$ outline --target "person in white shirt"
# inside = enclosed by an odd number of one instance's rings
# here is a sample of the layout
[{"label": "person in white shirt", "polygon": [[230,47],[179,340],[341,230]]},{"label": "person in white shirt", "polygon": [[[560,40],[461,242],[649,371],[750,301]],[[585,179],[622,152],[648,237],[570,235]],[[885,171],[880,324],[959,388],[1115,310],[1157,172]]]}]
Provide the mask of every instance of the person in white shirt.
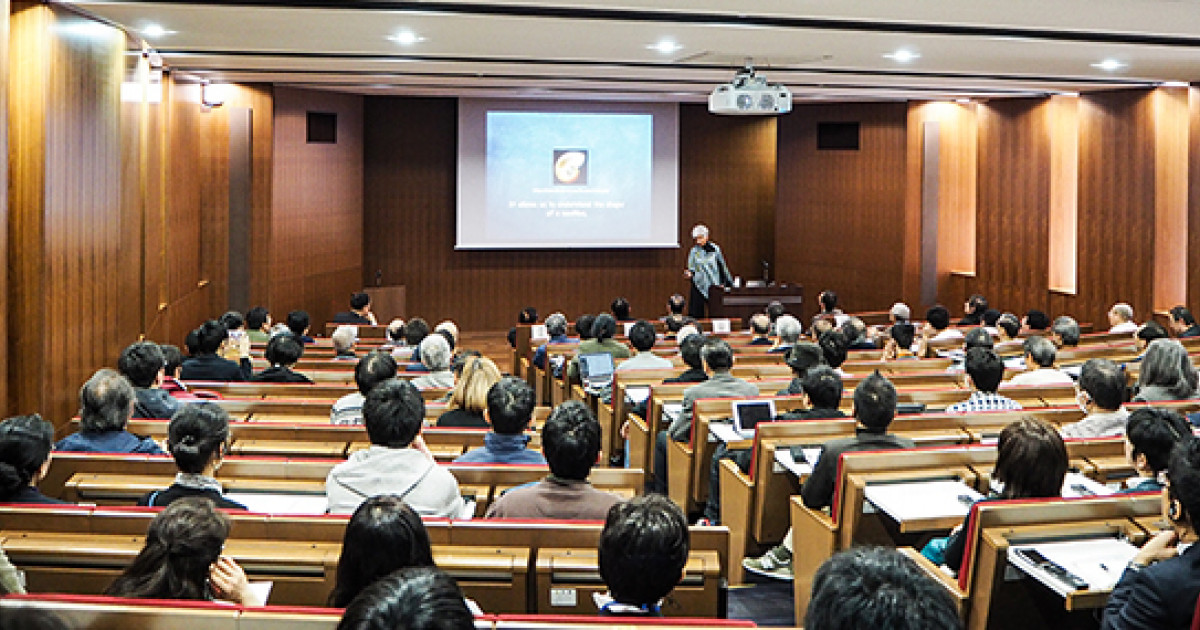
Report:
[{"label": "person in white shirt", "polygon": [[391,355],[384,351],[375,350],[359,361],[355,368],[355,381],[359,391],[341,397],[332,405],[330,423],[344,425],[363,424],[362,410],[366,395],[378,384],[395,378],[398,371],[397,363]]},{"label": "person in white shirt", "polygon": [[1053,343],[1044,337],[1033,336],[1026,339],[1024,343],[1024,355],[1026,371],[1018,374],[1008,381],[1008,385],[1071,385],[1075,382],[1068,374],[1054,367],[1057,351]]},{"label": "person in white shirt", "polygon": [[1091,438],[1124,435],[1130,413],[1122,407],[1126,397],[1126,373],[1112,360],[1098,358],[1087,361],[1082,368],[1079,381],[1078,403],[1087,415],[1082,420],[1063,426],[1060,432],[1064,438]]},{"label": "person in white shirt", "polygon": [[927,310],[926,319],[928,324],[932,329],[930,339],[932,341],[937,341],[950,339],[955,340],[962,340],[963,336],[962,332],[954,328],[950,328],[951,318],[949,311],[943,305],[936,305]]},{"label": "person in white shirt", "polygon": [[1108,313],[1108,317],[1110,325],[1109,333],[1118,334],[1133,334],[1138,330],[1138,326],[1133,320],[1134,316],[1134,312],[1131,306],[1126,303],[1117,303],[1112,307]]}]

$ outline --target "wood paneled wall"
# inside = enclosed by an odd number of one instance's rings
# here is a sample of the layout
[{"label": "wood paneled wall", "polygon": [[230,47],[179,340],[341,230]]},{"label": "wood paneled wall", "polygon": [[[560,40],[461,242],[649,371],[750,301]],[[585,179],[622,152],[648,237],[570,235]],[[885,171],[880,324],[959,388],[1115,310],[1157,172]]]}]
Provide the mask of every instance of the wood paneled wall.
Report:
[{"label": "wood paneled wall", "polygon": [[[276,88],[274,112],[274,209],[271,216],[269,291],[266,303],[276,320],[282,321],[289,310],[302,309],[309,311],[314,331],[323,331],[323,325],[337,310],[347,310],[349,296],[370,281],[373,286],[375,267],[364,268],[363,177],[363,97],[297,89]],[[337,114],[337,144],[307,144],[306,139],[307,111]]]},{"label": "wood paneled wall", "polygon": [[[816,314],[815,297],[822,289],[836,289],[845,308],[852,310],[887,309],[900,298],[906,241],[905,207],[906,137],[906,105],[896,104],[797,106],[790,115],[779,119],[777,195],[775,236],[778,277],[804,284],[808,304],[803,314]],[[860,151],[816,150],[818,122],[860,121]]]},{"label": "wood paneled wall", "polygon": [[[656,317],[665,312],[665,300],[673,292],[687,293],[689,283],[681,276],[687,250],[599,250],[455,251],[455,180],[457,111],[454,99],[368,97],[365,106],[363,283],[372,281],[376,268],[383,271],[384,284],[406,284],[409,314],[436,320],[450,317],[467,329],[496,329],[508,326],[522,307],[532,305],[543,315],[559,309],[573,319],[583,313],[605,311],[613,298],[624,295],[631,301],[635,316]],[[776,243],[771,235],[775,192],[775,120],[712,116],[701,106],[683,105],[680,110],[680,243],[689,244],[691,226],[704,221],[726,253],[733,273],[757,278],[761,259],[771,260]]]},{"label": "wood paneled wall", "polygon": [[[9,401],[9,366],[10,358],[8,336],[8,310],[7,306],[8,286],[8,269],[4,273],[0,273],[0,296],[4,296],[6,306],[0,307],[0,401]],[[8,156],[8,95],[9,65],[9,49],[6,45],[0,48],[0,85],[5,87],[0,90],[0,121],[5,121],[4,125],[0,126],[0,156]],[[7,193],[0,196],[0,261],[9,264],[8,247],[9,202]],[[10,28],[10,0],[0,0],[0,42],[8,43]],[[0,169],[0,190],[7,191],[9,182],[8,168]]]}]

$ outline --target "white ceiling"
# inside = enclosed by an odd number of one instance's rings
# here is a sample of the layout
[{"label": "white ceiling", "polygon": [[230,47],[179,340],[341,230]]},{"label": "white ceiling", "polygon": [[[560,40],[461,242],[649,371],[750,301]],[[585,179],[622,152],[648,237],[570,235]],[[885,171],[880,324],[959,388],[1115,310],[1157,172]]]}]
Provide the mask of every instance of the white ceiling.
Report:
[{"label": "white ceiling", "polygon": [[[265,82],[370,94],[546,97],[702,101],[715,84],[731,79],[734,69],[750,58],[772,81],[789,85],[798,100],[844,101],[986,97],[1088,91],[1179,81],[1200,82],[1200,0],[796,0],[659,0],[638,3],[553,0],[426,1],[318,0],[296,3],[245,0],[201,1],[58,1],[116,24],[160,51],[168,66],[186,78],[206,78],[215,82]],[[405,29],[424,39],[405,47],[388,38]],[[902,48],[921,56],[905,64],[883,56]],[[646,46],[666,39],[683,47],[667,55]],[[1111,58],[1128,65],[1111,73],[1090,65]],[[173,32],[155,38],[141,33],[151,23]]]}]

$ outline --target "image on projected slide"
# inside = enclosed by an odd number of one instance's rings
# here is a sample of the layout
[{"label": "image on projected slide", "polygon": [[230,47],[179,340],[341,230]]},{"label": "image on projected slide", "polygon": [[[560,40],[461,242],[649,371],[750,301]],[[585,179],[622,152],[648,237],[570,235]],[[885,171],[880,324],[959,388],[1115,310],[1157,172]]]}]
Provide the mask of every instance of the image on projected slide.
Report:
[{"label": "image on projected slide", "polygon": [[647,113],[553,113],[526,111],[488,111],[486,119],[486,216],[488,232],[502,240],[520,241],[532,231],[544,238],[573,242],[602,242],[648,237],[653,187],[653,118]]}]

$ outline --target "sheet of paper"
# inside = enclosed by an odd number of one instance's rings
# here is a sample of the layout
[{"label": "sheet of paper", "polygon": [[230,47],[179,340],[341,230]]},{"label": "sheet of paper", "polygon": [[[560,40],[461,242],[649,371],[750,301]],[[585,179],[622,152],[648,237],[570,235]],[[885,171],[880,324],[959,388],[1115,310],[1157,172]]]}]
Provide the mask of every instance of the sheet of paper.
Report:
[{"label": "sheet of paper", "polygon": [[325,495],[243,492],[245,493],[232,492],[225,495],[227,499],[246,505],[250,512],[273,514],[296,515],[303,515],[324,514],[328,506]]},{"label": "sheet of paper", "polygon": [[734,429],[731,423],[719,422],[714,422],[709,424],[709,428],[710,434],[720,441],[725,443],[734,442],[747,439],[753,439],[755,432],[752,430],[743,432],[739,432]]},{"label": "sheet of paper", "polygon": [[1113,494],[1113,490],[1104,485],[1089,478],[1081,473],[1075,472],[1069,472],[1065,477],[1062,492],[1063,498],[1074,498],[1086,496],[1105,496]]},{"label": "sheet of paper", "polygon": [[273,581],[249,581],[249,587],[259,601],[265,605],[269,602],[269,597],[272,591],[273,585]]},{"label": "sheet of paper", "polygon": [[1063,596],[1072,591],[1071,586],[1031,562],[1016,550],[1022,549],[1034,549],[1049,560],[1086,581],[1090,590],[1107,591],[1113,588],[1130,560],[1137,554],[1138,548],[1126,541],[1113,537],[1050,542],[1009,547],[1008,554],[1009,562]]},{"label": "sheet of paper", "polygon": [[636,404],[645,403],[649,397],[651,389],[649,386],[636,386],[625,388],[627,402]]},{"label": "sheet of paper", "polygon": [[868,484],[865,489],[865,498],[882,511],[898,522],[935,518],[965,517],[973,503],[982,498],[981,494],[960,480],[956,479],[939,479],[912,482]]},{"label": "sheet of paper", "polygon": [[803,477],[811,474],[814,466],[821,451],[819,447],[810,449],[806,448],[804,449],[806,461],[800,462],[795,461],[788,447],[778,447],[775,452],[775,461],[782,469],[787,471],[798,477]]},{"label": "sheet of paper", "polygon": [[682,411],[683,406],[682,403],[669,403],[663,405],[663,409],[662,413],[664,422],[668,424],[678,418]]}]

